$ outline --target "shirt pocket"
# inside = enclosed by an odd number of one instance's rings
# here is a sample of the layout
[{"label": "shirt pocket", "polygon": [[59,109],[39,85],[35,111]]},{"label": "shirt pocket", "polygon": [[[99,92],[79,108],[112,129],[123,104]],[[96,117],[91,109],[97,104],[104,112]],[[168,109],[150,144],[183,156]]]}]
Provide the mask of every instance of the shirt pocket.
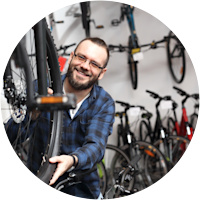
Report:
[{"label": "shirt pocket", "polygon": [[83,117],[81,118],[80,119],[80,127],[83,132],[85,132],[87,128],[89,125],[89,123],[87,119]]}]

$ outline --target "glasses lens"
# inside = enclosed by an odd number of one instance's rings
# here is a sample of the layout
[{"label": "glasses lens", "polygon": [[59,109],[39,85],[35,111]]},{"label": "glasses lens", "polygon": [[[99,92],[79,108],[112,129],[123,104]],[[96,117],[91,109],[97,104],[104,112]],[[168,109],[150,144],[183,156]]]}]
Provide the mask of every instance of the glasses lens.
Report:
[{"label": "glasses lens", "polygon": [[77,59],[82,62],[85,62],[86,60],[87,59],[82,56],[78,55],[77,54]]},{"label": "glasses lens", "polygon": [[90,62],[91,67],[96,68],[94,69],[101,68],[95,63],[91,62],[91,64]]}]

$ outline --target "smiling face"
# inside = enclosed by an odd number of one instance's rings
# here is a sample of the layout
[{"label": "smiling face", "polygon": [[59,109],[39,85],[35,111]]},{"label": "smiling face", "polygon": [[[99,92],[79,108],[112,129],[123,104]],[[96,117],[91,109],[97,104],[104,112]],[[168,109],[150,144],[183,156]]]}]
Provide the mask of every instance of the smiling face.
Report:
[{"label": "smiling face", "polygon": [[[76,50],[75,54],[72,52],[68,61],[69,65],[69,68],[67,74],[68,81],[69,83],[74,89],[79,90],[85,90],[91,88],[97,81],[98,80],[102,79],[107,69],[105,68],[101,69],[97,67],[92,67],[95,66],[90,63],[96,64],[100,67],[103,67],[105,63],[107,58],[107,54],[106,49],[88,40],[86,40],[81,43],[80,44]],[[79,57],[82,57],[87,60],[86,62],[82,62]]]}]

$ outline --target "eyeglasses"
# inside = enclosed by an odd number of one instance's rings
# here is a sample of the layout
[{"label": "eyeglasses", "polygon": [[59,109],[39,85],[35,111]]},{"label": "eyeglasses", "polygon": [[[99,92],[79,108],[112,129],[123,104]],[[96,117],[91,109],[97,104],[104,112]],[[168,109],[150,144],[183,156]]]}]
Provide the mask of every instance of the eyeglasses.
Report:
[{"label": "eyeglasses", "polygon": [[96,63],[94,61],[90,61],[87,59],[82,55],[78,55],[74,53],[75,57],[79,62],[84,63],[88,60],[89,62],[90,67],[94,68],[95,69],[99,69],[97,68],[102,69],[106,68],[105,67],[101,67]]}]

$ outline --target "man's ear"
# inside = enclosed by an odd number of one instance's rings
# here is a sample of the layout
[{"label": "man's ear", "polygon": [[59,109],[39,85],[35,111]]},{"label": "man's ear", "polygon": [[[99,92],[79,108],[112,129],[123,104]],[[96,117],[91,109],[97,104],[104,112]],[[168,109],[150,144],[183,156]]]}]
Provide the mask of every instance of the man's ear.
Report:
[{"label": "man's ear", "polygon": [[68,60],[68,63],[69,65],[74,55],[74,52],[71,52],[70,56]]},{"label": "man's ear", "polygon": [[103,68],[101,73],[98,79],[99,80],[101,80],[102,79],[104,75],[107,70],[107,68]]}]

